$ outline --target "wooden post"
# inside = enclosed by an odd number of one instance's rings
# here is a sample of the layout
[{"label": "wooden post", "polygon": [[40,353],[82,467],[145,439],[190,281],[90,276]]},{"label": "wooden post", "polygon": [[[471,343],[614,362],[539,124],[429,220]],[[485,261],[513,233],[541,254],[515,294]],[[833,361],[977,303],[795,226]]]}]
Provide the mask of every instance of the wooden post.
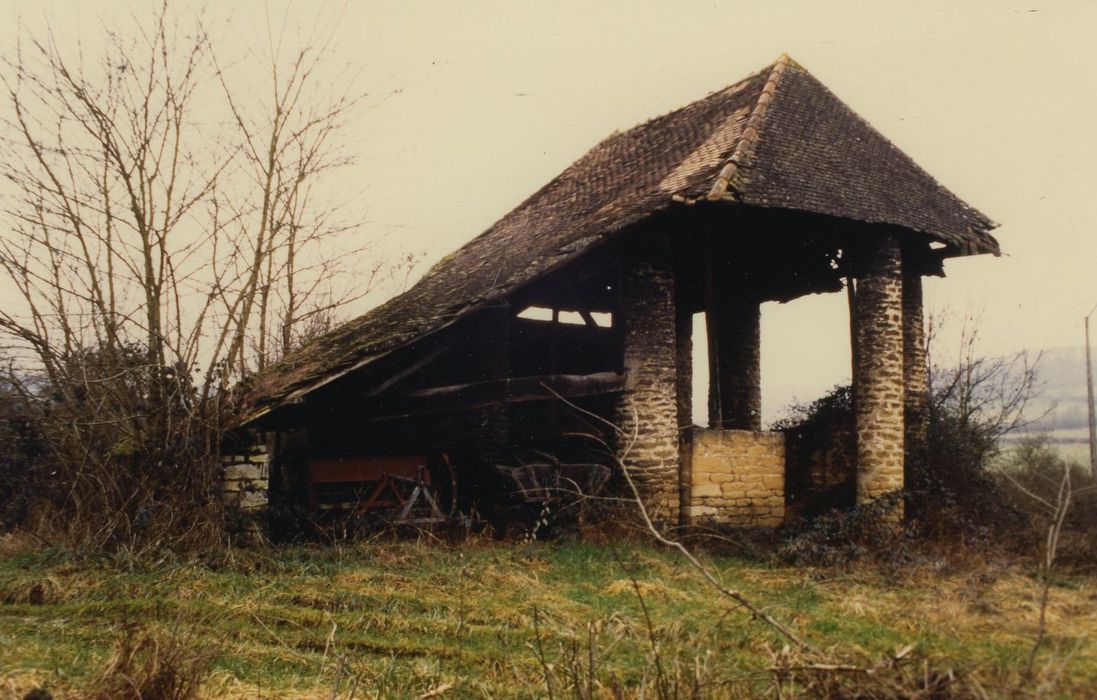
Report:
[{"label": "wooden post", "polygon": [[1097,416],[1095,418],[1094,397],[1089,329],[1089,314],[1085,318],[1086,374],[1087,380],[1088,415],[1089,433],[1090,477],[1097,476]]}]

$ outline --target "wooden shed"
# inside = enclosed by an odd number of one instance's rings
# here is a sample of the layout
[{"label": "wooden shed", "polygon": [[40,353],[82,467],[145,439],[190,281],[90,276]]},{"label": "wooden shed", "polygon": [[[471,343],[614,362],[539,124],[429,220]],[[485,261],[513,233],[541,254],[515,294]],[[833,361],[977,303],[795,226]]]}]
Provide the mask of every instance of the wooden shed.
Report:
[{"label": "wooden shed", "polygon": [[[991,220],[949,192],[786,55],[764,70],[673,112],[607,138],[486,231],[438,263],[413,288],[298,350],[248,384],[249,424],[270,434],[296,436],[291,455],[271,463],[285,485],[304,473],[365,472],[416,454],[425,463],[444,460],[453,483],[469,503],[483,486],[479,464],[506,453],[568,451],[575,436],[599,430],[598,415],[636,438],[624,462],[652,511],[665,522],[776,526],[785,518],[788,483],[783,434],[761,431],[759,304],[811,294],[849,292],[852,326],[833,329],[853,337],[857,444],[856,500],[864,502],[903,488],[905,447],[924,436],[926,387],[921,277],[941,274],[948,257],[999,252]],[[693,426],[691,418],[691,319],[703,311],[707,320],[710,426]],[[603,436],[619,448],[622,440],[602,424]]]}]

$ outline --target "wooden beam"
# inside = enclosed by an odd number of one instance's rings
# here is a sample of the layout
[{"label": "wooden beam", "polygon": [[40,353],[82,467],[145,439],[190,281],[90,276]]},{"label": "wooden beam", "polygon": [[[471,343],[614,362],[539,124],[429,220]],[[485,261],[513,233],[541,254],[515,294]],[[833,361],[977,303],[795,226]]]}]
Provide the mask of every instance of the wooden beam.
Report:
[{"label": "wooden beam", "polygon": [[427,388],[405,392],[391,398],[410,404],[434,399],[449,398],[458,400],[463,408],[479,407],[484,405],[553,399],[557,395],[565,397],[593,395],[623,390],[627,382],[625,373],[602,372],[584,375],[560,374],[486,381]]},{"label": "wooden beam", "polygon": [[301,425],[318,419],[325,421],[369,422],[405,418],[438,413],[471,410],[496,405],[543,401],[556,401],[560,398],[575,398],[616,393],[627,389],[629,380],[626,372],[600,372],[586,375],[557,374],[478,382],[425,388],[401,393],[376,396],[364,396],[352,401],[292,404],[284,406],[269,416],[266,426],[283,428]]},{"label": "wooden beam", "polygon": [[450,348],[446,345],[439,345],[430,351],[417,361],[392,375],[368,392],[367,396],[376,396],[384,393],[405,379],[423,369],[448,352]]},{"label": "wooden beam", "polygon": [[710,427],[718,425],[723,413],[722,399],[720,392],[722,384],[720,380],[720,335],[716,320],[715,309],[719,302],[715,287],[716,283],[713,267],[713,259],[715,254],[711,232],[706,232],[705,245],[707,253],[704,258],[705,264],[704,275],[705,313],[709,371],[708,402],[708,418],[707,425]]}]

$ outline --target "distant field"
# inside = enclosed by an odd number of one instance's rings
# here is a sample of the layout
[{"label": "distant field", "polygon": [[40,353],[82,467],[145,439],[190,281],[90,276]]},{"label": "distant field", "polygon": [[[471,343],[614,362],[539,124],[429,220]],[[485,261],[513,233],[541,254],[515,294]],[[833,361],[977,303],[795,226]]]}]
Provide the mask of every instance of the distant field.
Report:
[{"label": "distant field", "polygon": [[[655,697],[659,678],[686,697],[748,697],[773,690],[772,667],[786,641],[717,594],[672,554],[642,546],[469,544],[454,548],[439,544],[397,543],[228,554],[215,565],[168,563],[149,566],[99,558],[76,561],[56,553],[30,553],[0,559],[0,699],[17,699],[35,684],[46,685],[60,698],[93,684],[122,639],[138,640],[150,634],[166,649],[171,639],[208,666],[202,696],[231,698],[468,697],[583,697],[589,687],[594,697]],[[958,568],[936,559],[895,572],[811,570],[717,556],[709,561],[726,583],[743,591],[833,659],[870,665],[910,643],[917,673],[953,668],[963,677],[976,677],[993,697],[1017,681],[1036,628],[1037,584],[1020,566],[980,562]],[[1037,679],[1066,678],[1074,689],[1097,687],[1097,619],[1094,580],[1063,577],[1052,587],[1048,649],[1039,659]]]},{"label": "distant field", "polygon": [[1042,435],[1048,438],[1050,446],[1054,449],[1065,459],[1085,464],[1089,463],[1089,435],[1088,428],[1059,429],[1032,434],[1021,433],[1008,435],[1002,438],[1002,446],[1007,450],[1013,445],[1027,438],[1031,438],[1037,435]]},{"label": "distant field", "polygon": [[1089,447],[1088,443],[1082,442],[1072,442],[1068,443],[1056,443],[1054,447],[1064,459],[1082,464],[1088,464],[1089,460]]}]

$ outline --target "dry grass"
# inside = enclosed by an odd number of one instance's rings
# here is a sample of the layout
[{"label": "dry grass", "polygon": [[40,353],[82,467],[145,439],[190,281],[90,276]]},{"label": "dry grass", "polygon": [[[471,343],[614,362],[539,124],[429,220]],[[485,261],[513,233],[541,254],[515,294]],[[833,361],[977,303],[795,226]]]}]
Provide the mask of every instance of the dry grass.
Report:
[{"label": "dry grass", "polygon": [[42,542],[27,534],[19,532],[11,532],[13,533],[0,534],[0,558],[4,558],[33,553],[41,549],[43,545]]},{"label": "dry grass", "polygon": [[[551,681],[555,697],[657,697],[660,687],[687,697],[749,697],[774,692],[780,678],[783,696],[840,697],[862,693],[870,697],[1001,697],[1013,693],[1076,696],[1097,685],[1097,589],[1092,578],[1061,576],[1052,588],[1048,645],[1040,653],[1037,677],[1026,681],[1020,674],[1037,626],[1039,587],[1024,567],[1006,562],[934,563],[905,571],[901,579],[879,569],[811,570],[718,557],[708,559],[724,580],[742,590],[824,652],[811,659],[783,651],[785,641],[722,599],[669,553],[641,546],[472,544],[453,548],[428,543],[374,544],[364,546],[282,550],[267,554],[232,552],[215,562],[142,565],[104,560],[77,563],[54,553],[19,554],[0,561],[0,700],[14,700],[38,684],[63,697],[117,697],[127,687],[161,688],[176,693],[130,697],[306,698],[323,697],[544,697]],[[839,668],[818,667],[821,661],[839,662]]]},{"label": "dry grass", "polygon": [[121,631],[113,652],[102,671],[92,678],[78,695],[83,700],[193,700],[197,698],[207,670],[208,656],[201,648],[176,634],[160,635],[149,634],[137,625],[130,625]]}]

